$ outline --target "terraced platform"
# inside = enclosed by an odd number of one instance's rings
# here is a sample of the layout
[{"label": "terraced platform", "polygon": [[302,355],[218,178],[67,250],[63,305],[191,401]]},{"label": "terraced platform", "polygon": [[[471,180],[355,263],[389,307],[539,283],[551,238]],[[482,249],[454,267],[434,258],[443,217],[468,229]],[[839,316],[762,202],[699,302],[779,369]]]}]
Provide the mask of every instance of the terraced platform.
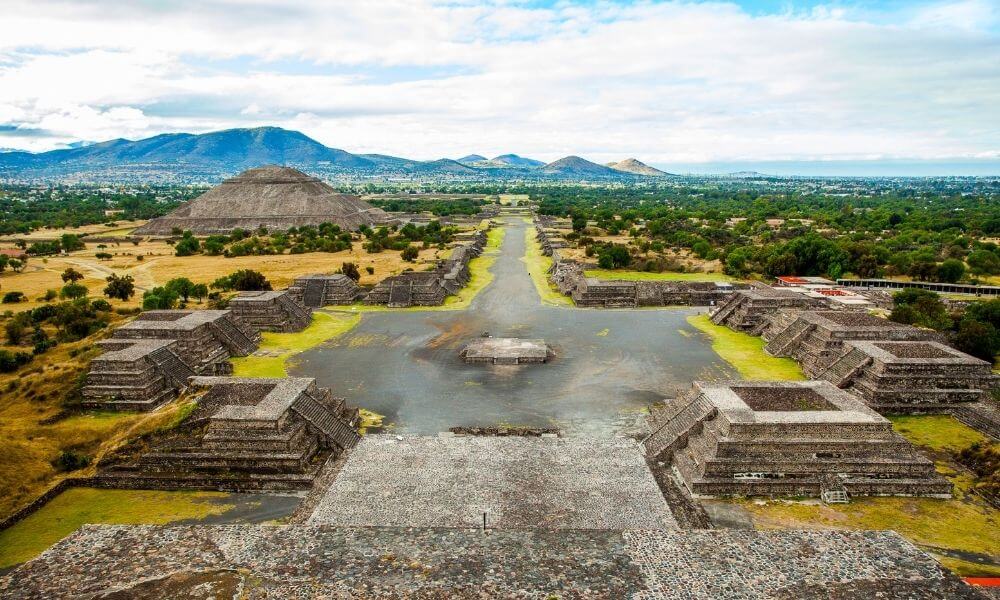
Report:
[{"label": "terraced platform", "polygon": [[842,598],[877,597],[882,599],[985,598],[977,590],[942,572],[935,561],[893,532],[763,532],[742,530],[696,531],[632,530],[504,530],[485,532],[472,529],[412,528],[347,528],[324,526],[221,525],[217,526],[85,526],[37,559],[0,578],[0,597],[16,600],[31,598],[409,598],[610,598],[661,599]]},{"label": "terraced platform", "polygon": [[368,435],[356,447],[308,521],[312,524],[351,526],[444,527],[481,527],[485,511],[489,528],[602,529],[676,529],[676,523],[636,443],[629,439],[494,437],[452,437]]}]

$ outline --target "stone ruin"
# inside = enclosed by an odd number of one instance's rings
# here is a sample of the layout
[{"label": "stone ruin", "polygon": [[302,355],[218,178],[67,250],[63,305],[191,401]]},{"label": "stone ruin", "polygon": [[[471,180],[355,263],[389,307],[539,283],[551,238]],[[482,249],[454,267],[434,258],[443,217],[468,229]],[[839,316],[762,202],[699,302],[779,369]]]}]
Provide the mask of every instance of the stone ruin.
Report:
[{"label": "stone ruin", "polygon": [[472,242],[456,246],[448,259],[440,262],[437,267],[429,271],[409,271],[384,279],[371,290],[365,299],[365,304],[376,305],[385,305],[396,308],[415,306],[433,306],[443,304],[448,295],[455,294],[467,284],[471,277],[468,265],[471,260],[481,254],[486,242],[486,231],[478,231]]},{"label": "stone ruin", "polygon": [[361,289],[354,280],[343,274],[315,274],[296,278],[288,291],[297,302],[308,308],[319,308],[330,305],[348,305],[360,298],[363,294]]},{"label": "stone ruin", "polygon": [[711,319],[714,324],[727,326],[732,329],[759,336],[768,325],[768,317],[781,310],[795,309],[799,310],[823,308],[826,304],[822,299],[812,298],[791,290],[767,287],[736,291],[712,313]]},{"label": "stone ruin", "polygon": [[653,431],[643,442],[648,458],[670,466],[694,496],[752,495],[803,495],[821,497],[830,502],[845,501],[847,495],[908,495],[950,497],[951,484],[935,472],[934,465],[893,430],[891,423],[853,396],[825,381],[789,382],[738,381],[718,383],[695,382],[690,393],[651,411],[649,421]]},{"label": "stone ruin", "polygon": [[536,238],[539,242],[541,247],[542,253],[547,256],[552,256],[554,252],[559,249],[568,247],[569,245],[565,238],[557,231],[546,227],[539,223],[536,227]]},{"label": "stone ruin", "polygon": [[933,333],[908,325],[897,323],[862,312],[827,311],[780,311],[772,316],[763,336],[767,343],[764,349],[772,356],[796,358],[806,375],[816,378],[844,353],[844,341],[925,341],[933,338]]},{"label": "stone ruin", "polygon": [[327,459],[355,446],[360,438],[357,428],[359,421],[358,409],[347,407],[344,399],[333,397],[329,389],[317,387],[314,378],[275,378],[192,377],[190,383],[196,408],[177,428],[156,434],[133,447],[122,449],[97,476],[100,484],[118,487],[228,489],[308,489],[317,472]]},{"label": "stone ruin", "polygon": [[992,374],[992,365],[940,343],[931,341],[901,341],[895,342],[848,341],[843,343],[843,353],[818,377],[859,395],[870,406],[883,413],[916,412],[946,412],[959,403],[985,401],[996,384],[997,377]]},{"label": "stone ruin", "polygon": [[577,306],[608,308],[632,308],[646,306],[677,306],[681,305],[708,306],[725,301],[737,287],[745,287],[745,285],[706,281],[645,281],[605,280],[580,276],[571,282],[563,274],[560,289],[569,287],[571,296]]},{"label": "stone ruin", "polygon": [[141,313],[135,320],[116,329],[110,339],[99,343],[107,352],[92,361],[82,393],[85,406],[133,410],[151,410],[175,396],[177,392],[185,388],[188,377],[195,375],[224,375],[233,371],[228,359],[232,356],[246,356],[256,349],[260,340],[259,332],[246,325],[229,310],[154,310]]},{"label": "stone ruin", "polygon": [[496,338],[488,337],[474,340],[466,345],[461,351],[460,355],[466,363],[477,364],[512,365],[545,363],[554,354],[543,339]]},{"label": "stone ruin", "polygon": [[178,357],[177,341],[166,339],[111,340],[97,342],[105,352],[92,361],[82,392],[84,407],[92,408],[96,407],[123,410],[149,411],[174,398],[181,391],[187,388],[189,378],[195,374],[194,370]]},{"label": "stone ruin", "polygon": [[287,290],[280,291],[251,291],[241,292],[230,300],[228,307],[232,313],[248,326],[258,331],[289,332],[301,331],[311,323],[311,309],[303,305]]}]

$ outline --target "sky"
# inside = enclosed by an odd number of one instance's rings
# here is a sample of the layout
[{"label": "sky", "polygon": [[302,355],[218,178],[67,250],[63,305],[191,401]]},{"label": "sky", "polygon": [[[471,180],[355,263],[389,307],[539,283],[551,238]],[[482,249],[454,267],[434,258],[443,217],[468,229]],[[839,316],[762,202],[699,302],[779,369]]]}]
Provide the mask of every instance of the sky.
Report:
[{"label": "sky", "polygon": [[648,163],[676,167],[706,163],[877,161],[1000,162],[1000,0],[841,2],[754,0],[735,2],[669,2],[405,0],[354,1],[198,0],[132,2],[85,0],[69,2],[6,0],[0,4],[0,148],[42,151],[116,138],[138,139],[166,132],[204,132],[236,127],[272,125],[298,130],[329,146],[360,153],[384,153],[420,159],[513,153],[549,161],[572,153],[602,162],[633,156]]}]

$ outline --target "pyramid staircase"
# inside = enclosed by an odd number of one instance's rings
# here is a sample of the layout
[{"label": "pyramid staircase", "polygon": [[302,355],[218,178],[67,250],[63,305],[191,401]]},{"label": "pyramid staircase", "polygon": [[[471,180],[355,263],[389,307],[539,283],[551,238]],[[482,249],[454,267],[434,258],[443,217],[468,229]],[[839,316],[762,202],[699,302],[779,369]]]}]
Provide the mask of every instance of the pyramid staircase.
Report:
[{"label": "pyramid staircase", "polygon": [[718,308],[711,316],[711,321],[718,325],[724,325],[727,319],[737,308],[742,302],[744,297],[739,294],[732,294],[721,307]]},{"label": "pyramid staircase", "polygon": [[317,429],[329,440],[343,450],[353,448],[360,440],[360,434],[351,426],[351,422],[341,416],[346,410],[342,399],[337,399],[335,406],[329,407],[308,393],[303,393],[291,404],[291,409]]},{"label": "pyramid staircase", "polygon": [[277,297],[279,303],[296,321],[303,322],[307,324],[310,322],[312,313],[311,309],[298,303],[288,293],[283,293]]},{"label": "pyramid staircase", "polygon": [[259,342],[245,332],[239,327],[228,316],[212,321],[210,324],[213,332],[233,356],[245,356],[251,354],[258,346]]},{"label": "pyramid staircase", "polygon": [[690,435],[697,432],[705,421],[714,418],[716,410],[714,406],[699,393],[694,398],[686,401],[682,400],[681,405],[671,413],[663,412],[651,418],[655,428],[653,432],[642,441],[647,456],[663,462],[668,462],[674,452],[685,445]]},{"label": "pyramid staircase", "polygon": [[830,365],[831,366],[819,375],[819,379],[824,379],[840,388],[846,388],[851,382],[872,360],[868,355],[859,349],[855,348],[851,348]]},{"label": "pyramid staircase", "polygon": [[187,388],[189,384],[189,378],[196,375],[193,369],[185,363],[173,352],[168,348],[158,348],[149,354],[148,358],[154,363],[156,371],[160,373],[168,383],[178,390],[183,390]]},{"label": "pyramid staircase", "polygon": [[326,284],[325,280],[309,279],[306,283],[303,292],[303,303],[306,307],[315,308],[322,307],[323,303]]},{"label": "pyramid staircase", "polygon": [[773,356],[788,356],[806,336],[810,334],[814,327],[814,325],[804,320],[797,319],[779,333],[765,346],[765,350]]}]

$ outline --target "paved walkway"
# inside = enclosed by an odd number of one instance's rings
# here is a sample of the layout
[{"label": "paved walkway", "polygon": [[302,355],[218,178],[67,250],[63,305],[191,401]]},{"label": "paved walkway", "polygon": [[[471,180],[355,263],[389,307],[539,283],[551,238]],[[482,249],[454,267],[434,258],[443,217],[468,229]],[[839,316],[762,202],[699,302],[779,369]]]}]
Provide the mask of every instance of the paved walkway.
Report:
[{"label": "paved walkway", "polygon": [[584,438],[395,436],[382,434],[366,436],[354,450],[310,518],[308,523],[347,526],[455,527],[480,528],[485,511],[489,528],[602,529],[677,529],[677,525],[635,441],[625,438],[597,439]]},{"label": "paved walkway", "polygon": [[35,598],[289,598],[413,598],[604,598],[679,599],[834,598],[926,599],[983,598],[976,590],[943,573],[933,560],[893,532],[828,532],[533,530],[499,530],[488,534],[475,530],[426,528],[343,528],[302,525],[283,526],[86,526],[32,562],[0,579],[0,597],[12,600]]}]

